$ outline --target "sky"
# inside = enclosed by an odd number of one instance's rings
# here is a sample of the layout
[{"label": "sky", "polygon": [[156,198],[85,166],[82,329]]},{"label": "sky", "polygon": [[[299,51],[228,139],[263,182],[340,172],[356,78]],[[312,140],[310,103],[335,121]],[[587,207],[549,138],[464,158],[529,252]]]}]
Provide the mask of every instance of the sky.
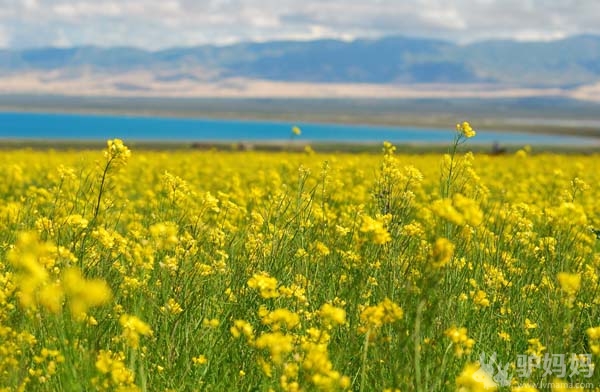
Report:
[{"label": "sky", "polygon": [[350,40],[357,38],[374,38],[389,35],[402,35],[445,39],[462,43],[487,39],[548,40],[584,33],[600,34],[600,0],[153,0],[0,0],[0,48],[25,48],[49,46],[66,47],[85,45],[112,46],[133,46],[151,50],[175,47],[211,44],[223,45],[237,42],[279,40],[287,39],[300,40],[331,38]]}]

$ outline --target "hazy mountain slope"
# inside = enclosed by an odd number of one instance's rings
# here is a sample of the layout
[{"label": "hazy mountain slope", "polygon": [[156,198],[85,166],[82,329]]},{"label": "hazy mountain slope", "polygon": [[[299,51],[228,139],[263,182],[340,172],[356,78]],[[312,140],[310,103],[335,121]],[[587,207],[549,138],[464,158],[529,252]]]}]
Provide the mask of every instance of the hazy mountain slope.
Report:
[{"label": "hazy mountain slope", "polygon": [[453,54],[457,57],[464,57],[469,64],[480,72],[480,76],[489,78],[497,82],[545,86],[566,86],[587,83],[600,80],[600,36],[578,36],[562,40],[541,43],[537,42],[488,41],[472,44],[461,48],[457,48]]},{"label": "hazy mountain slope", "polygon": [[218,80],[235,77],[281,81],[355,83],[488,83],[526,87],[569,87],[600,82],[600,37],[585,35],[549,42],[485,41],[463,46],[444,41],[418,38],[390,37],[374,40],[358,40],[350,42],[331,40],[320,40],[303,42],[285,41],[258,43],[243,43],[223,47],[205,46],[186,48],[175,48],[154,52],[128,47],[101,48],[97,47],[45,48],[22,50],[0,50],[0,76],[37,71],[54,72],[54,77],[76,78],[84,74],[105,73],[116,74],[137,71],[151,72],[157,81],[202,80]]}]

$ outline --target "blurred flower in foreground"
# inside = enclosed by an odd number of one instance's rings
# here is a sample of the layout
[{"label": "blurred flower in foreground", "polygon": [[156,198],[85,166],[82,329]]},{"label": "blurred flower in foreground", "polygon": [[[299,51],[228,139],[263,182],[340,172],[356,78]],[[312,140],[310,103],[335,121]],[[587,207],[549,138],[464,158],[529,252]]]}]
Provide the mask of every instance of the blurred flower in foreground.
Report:
[{"label": "blurred flower in foreground", "polygon": [[497,390],[497,386],[492,377],[477,363],[470,363],[465,365],[463,370],[456,380],[457,391],[464,392],[495,391]]},{"label": "blurred flower in foreground", "polygon": [[129,346],[135,349],[139,347],[139,335],[147,336],[151,336],[153,332],[149,325],[144,322],[137,317],[132,315],[123,314],[120,318],[119,322],[123,329],[123,336]]},{"label": "blurred flower in foreground", "polygon": [[580,288],[581,284],[581,277],[578,273],[574,273],[561,272],[557,274],[557,278],[561,287],[561,289],[569,295],[575,295]]}]

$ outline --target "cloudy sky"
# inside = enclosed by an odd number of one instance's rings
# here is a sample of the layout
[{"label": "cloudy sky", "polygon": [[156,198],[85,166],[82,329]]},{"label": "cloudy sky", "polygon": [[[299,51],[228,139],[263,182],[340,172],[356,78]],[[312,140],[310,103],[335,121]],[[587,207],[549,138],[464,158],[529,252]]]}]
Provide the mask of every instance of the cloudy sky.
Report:
[{"label": "cloudy sky", "polygon": [[151,49],[212,43],[224,44],[242,41],[260,41],[276,39],[294,39],[375,37],[395,34],[441,38],[464,42],[492,38],[513,38],[523,40],[553,39],[580,33],[600,33],[600,1],[596,0],[0,0],[0,47],[18,48],[48,46],[71,46],[89,44],[104,46],[128,45]]}]

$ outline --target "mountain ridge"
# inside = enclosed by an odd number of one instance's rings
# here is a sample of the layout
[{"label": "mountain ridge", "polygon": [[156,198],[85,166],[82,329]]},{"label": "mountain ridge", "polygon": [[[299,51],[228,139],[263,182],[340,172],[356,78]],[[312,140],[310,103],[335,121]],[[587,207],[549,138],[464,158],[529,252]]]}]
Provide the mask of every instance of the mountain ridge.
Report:
[{"label": "mountain ridge", "polygon": [[224,46],[206,45],[165,49],[154,51],[125,46],[119,47],[86,46],[67,48],[50,47],[18,50],[5,49],[0,51],[0,74],[28,71],[47,71],[88,67],[90,70],[118,72],[143,69],[152,71],[205,69],[218,79],[237,77],[298,82],[419,83],[493,83],[525,86],[564,87],[600,81],[600,36],[580,35],[554,41],[540,42],[524,42],[508,40],[489,40],[462,45],[443,40],[400,36],[348,41],[335,40],[247,42]]}]

